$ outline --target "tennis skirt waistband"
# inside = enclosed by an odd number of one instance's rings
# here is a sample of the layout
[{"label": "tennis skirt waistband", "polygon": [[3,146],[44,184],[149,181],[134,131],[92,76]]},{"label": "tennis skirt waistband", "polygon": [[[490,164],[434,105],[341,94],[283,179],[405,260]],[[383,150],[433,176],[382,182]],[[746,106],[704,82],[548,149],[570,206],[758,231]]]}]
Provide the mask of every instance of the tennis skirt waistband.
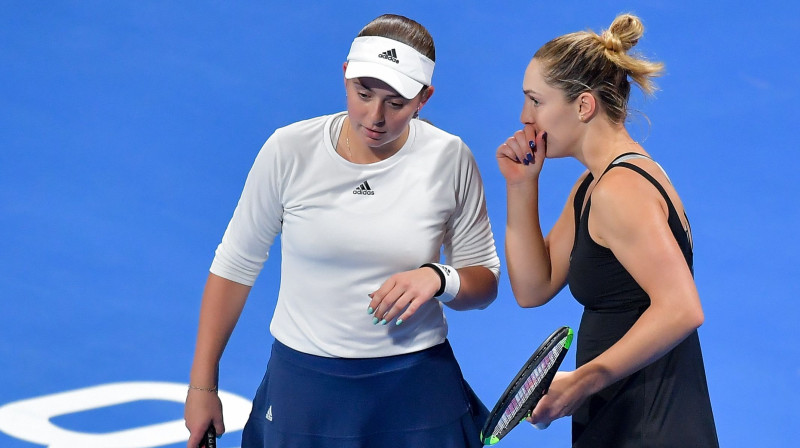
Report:
[{"label": "tennis skirt waistband", "polygon": [[452,348],[447,340],[440,344],[420,351],[405,354],[374,358],[339,358],[325,357],[303,353],[289,347],[275,339],[272,349],[272,356],[278,356],[284,361],[305,369],[324,373],[328,375],[351,377],[380,374],[408,368],[417,364],[426,362],[434,358],[453,356]]}]

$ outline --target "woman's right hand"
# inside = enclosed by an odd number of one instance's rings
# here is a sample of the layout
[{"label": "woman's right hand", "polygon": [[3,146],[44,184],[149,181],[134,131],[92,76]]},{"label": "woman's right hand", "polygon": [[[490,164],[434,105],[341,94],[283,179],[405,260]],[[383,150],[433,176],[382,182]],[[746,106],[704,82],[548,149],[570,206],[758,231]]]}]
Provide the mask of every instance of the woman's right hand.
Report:
[{"label": "woman's right hand", "polygon": [[190,436],[187,444],[187,448],[198,448],[201,442],[205,436],[210,423],[213,423],[218,436],[221,436],[225,431],[222,412],[222,405],[217,393],[200,390],[190,389],[187,396],[184,413],[185,425],[190,432]]},{"label": "woman's right hand", "polygon": [[537,179],[542,168],[546,155],[546,132],[537,133],[532,126],[527,126],[518,131],[498,148],[496,154],[500,170],[509,185]]}]

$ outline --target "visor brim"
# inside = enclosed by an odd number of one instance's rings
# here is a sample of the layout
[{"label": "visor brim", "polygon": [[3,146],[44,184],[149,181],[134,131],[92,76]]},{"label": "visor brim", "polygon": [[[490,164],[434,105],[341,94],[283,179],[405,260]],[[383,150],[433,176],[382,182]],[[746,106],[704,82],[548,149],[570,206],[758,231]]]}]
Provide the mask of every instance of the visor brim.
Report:
[{"label": "visor brim", "polygon": [[349,79],[366,77],[373,78],[383,81],[395,90],[402,96],[407,99],[413,99],[421,91],[423,84],[393,69],[382,64],[370,62],[350,60],[348,63],[344,78]]}]

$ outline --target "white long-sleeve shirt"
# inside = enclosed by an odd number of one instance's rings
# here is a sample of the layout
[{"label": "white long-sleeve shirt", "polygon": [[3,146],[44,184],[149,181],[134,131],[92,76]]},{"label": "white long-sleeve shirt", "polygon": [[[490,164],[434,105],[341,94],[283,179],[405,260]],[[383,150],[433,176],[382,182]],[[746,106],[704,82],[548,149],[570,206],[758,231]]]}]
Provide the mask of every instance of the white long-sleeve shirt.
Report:
[{"label": "white long-sleeve shirt", "polygon": [[435,300],[429,301],[401,325],[375,325],[367,312],[370,294],[394,273],[415,269],[426,262],[438,262],[443,247],[446,262],[457,268],[480,265],[499,273],[499,262],[488,217],[481,178],[473,156],[461,139],[422,121],[412,119],[407,142],[394,156],[373,164],[352,164],[337,153],[334,146],[346,114],[341,113],[298,122],[275,131],[260,151],[249,174],[240,199],[211,266],[211,273],[239,283],[252,286],[259,274],[275,237],[280,233],[282,251],[279,296],[270,329],[275,338],[295,350],[319,356],[357,358],[385,356],[418,351],[443,342],[448,330],[441,303]]}]

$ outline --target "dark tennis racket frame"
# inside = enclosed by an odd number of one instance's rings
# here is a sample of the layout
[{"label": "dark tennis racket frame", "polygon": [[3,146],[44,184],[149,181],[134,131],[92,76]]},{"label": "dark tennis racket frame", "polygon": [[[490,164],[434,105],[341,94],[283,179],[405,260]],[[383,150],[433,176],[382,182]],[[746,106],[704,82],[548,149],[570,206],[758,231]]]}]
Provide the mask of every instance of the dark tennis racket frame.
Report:
[{"label": "dark tennis racket frame", "polygon": [[[528,417],[542,396],[546,394],[549,387],[572,342],[573,332],[571,328],[564,326],[552,333],[540,346],[522,367],[496,404],[490,414],[481,432],[481,442],[485,445],[494,445],[506,435],[524,419]],[[497,434],[493,435],[495,429],[499,423],[505,411],[533,371],[562,340],[565,340],[564,346],[557,356],[553,364],[543,377],[541,381],[534,389],[529,396],[512,417],[506,427]]]}]

